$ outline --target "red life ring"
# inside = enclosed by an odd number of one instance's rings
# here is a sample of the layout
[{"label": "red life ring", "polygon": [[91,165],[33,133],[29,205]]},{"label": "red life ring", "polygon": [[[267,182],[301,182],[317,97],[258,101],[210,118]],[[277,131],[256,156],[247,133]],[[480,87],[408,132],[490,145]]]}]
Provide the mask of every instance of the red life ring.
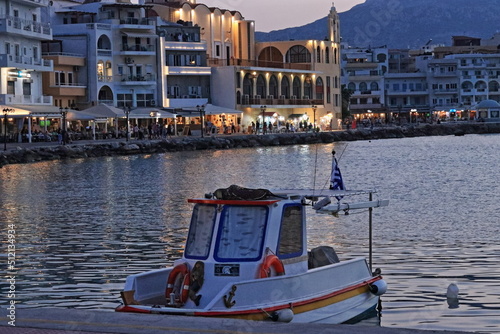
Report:
[{"label": "red life ring", "polygon": [[165,295],[168,301],[170,301],[170,293],[174,292],[175,282],[181,282],[180,291],[176,291],[179,295],[180,303],[183,304],[187,301],[189,292],[190,282],[190,273],[188,265],[184,263],[174,267],[170,273],[168,277],[166,290]]},{"label": "red life ring", "polygon": [[279,258],[275,255],[267,255],[260,267],[260,278],[266,278],[271,276],[271,272],[270,268],[273,267],[278,277],[285,274],[285,272],[283,264]]}]

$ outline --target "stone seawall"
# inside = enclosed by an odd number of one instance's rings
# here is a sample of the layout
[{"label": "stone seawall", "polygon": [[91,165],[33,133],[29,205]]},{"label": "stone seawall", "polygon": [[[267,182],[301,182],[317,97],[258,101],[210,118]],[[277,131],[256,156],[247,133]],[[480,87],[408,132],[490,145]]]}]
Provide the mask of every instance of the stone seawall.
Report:
[{"label": "stone seawall", "polygon": [[122,155],[162,153],[178,151],[242,148],[321,143],[327,143],[345,141],[368,140],[411,137],[476,134],[485,134],[500,133],[500,123],[449,123],[445,124],[422,125],[402,127],[366,128],[351,130],[314,133],[294,133],[259,135],[233,135],[206,137],[202,138],[189,136],[177,137],[161,140],[126,141],[117,139],[104,141],[80,142],[64,145],[31,146],[27,144],[17,147],[13,144],[9,144],[11,150],[0,152],[0,167],[7,164],[30,163],[40,161]]}]

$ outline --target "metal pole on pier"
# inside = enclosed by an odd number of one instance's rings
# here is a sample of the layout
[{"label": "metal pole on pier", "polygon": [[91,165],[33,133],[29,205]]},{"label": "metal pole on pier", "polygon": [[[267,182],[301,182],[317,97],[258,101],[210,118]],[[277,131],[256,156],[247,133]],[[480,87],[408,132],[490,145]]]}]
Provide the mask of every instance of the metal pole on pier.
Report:
[{"label": "metal pole on pier", "polygon": [[[373,207],[369,207],[369,263],[370,271],[373,272],[372,265],[372,217]],[[371,203],[372,199],[372,192],[370,192],[369,195],[369,200]]]}]

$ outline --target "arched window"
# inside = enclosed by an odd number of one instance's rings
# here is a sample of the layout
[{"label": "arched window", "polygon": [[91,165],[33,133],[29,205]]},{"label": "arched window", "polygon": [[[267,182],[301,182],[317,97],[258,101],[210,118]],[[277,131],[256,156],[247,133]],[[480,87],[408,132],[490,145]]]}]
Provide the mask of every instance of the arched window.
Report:
[{"label": "arched window", "polygon": [[[114,100],[112,91],[110,87],[108,86],[103,86],[99,91],[98,95],[98,99],[100,103],[107,103],[114,104]],[[118,105],[119,107],[123,107],[123,105]],[[130,96],[130,102],[132,99],[130,94]]]},{"label": "arched window", "polygon": [[260,53],[258,57],[258,62],[259,66],[273,67],[278,68],[283,67],[283,56],[281,52],[275,47],[265,47]]},{"label": "arched window", "polygon": [[319,100],[323,100],[324,98],[324,86],[323,81],[321,77],[318,77],[316,81],[316,96],[315,98]]},{"label": "arched window", "polygon": [[289,80],[287,76],[283,76],[282,80],[281,81],[281,95],[285,97],[286,99],[290,98],[290,84]]},{"label": "arched window", "polygon": [[263,75],[261,73],[257,78],[256,91],[256,95],[260,95],[262,99],[266,97],[266,83]]},{"label": "arched window", "polygon": [[330,63],[330,54],[329,50],[330,50],[328,46],[325,50],[325,61],[326,63]]},{"label": "arched window", "polygon": [[491,92],[495,92],[499,91],[499,83],[496,81],[491,81],[489,82],[489,86],[488,90]]},{"label": "arched window", "polygon": [[317,63],[321,63],[321,50],[320,46],[318,46],[316,51],[317,55],[316,54],[317,58]]},{"label": "arched window", "polygon": [[109,37],[105,35],[101,35],[98,40],[97,45],[97,49],[106,50],[111,50],[111,43]]},{"label": "arched window", "polygon": [[359,85],[359,89],[361,93],[366,92],[367,90],[367,84],[365,82],[361,82]]},{"label": "arched window", "polygon": [[352,92],[356,91],[356,87],[355,83],[351,82],[348,84],[348,90]]},{"label": "arched window", "polygon": [[310,63],[311,61],[311,55],[309,51],[303,46],[299,45],[295,45],[289,49],[286,55],[286,61],[289,63]]},{"label": "arched window", "polygon": [[370,90],[373,91],[377,91],[379,90],[379,86],[377,82],[372,82],[370,85]]},{"label": "arched window", "polygon": [[386,61],[387,57],[387,55],[382,53],[380,54],[378,54],[377,57],[378,62],[380,62],[381,63]]},{"label": "arched window", "polygon": [[104,62],[101,60],[99,60],[97,64],[97,71],[98,81],[105,81],[105,73]]},{"label": "arched window", "polygon": [[477,83],[476,81],[475,88],[476,90],[481,92],[486,90],[486,83],[483,81],[478,81]]},{"label": "arched window", "polygon": [[243,81],[243,93],[244,95],[253,96],[253,80],[250,75],[250,74],[247,73],[244,78]]},{"label": "arched window", "polygon": [[273,98],[278,98],[278,81],[275,75],[273,75],[270,77],[269,84],[269,95],[273,96]]},{"label": "arched window", "polygon": [[338,88],[338,78],[336,75],[334,78],[334,88]]},{"label": "arched window", "polygon": [[338,53],[337,48],[334,48],[334,63],[337,64],[338,62]]},{"label": "arched window", "polygon": [[304,95],[302,98],[302,99],[307,100],[311,99],[313,97],[312,94],[312,80],[309,78],[307,78],[304,82]]},{"label": "arched window", "polygon": [[472,82],[468,81],[464,81],[461,86],[462,89],[468,91],[470,91],[473,87],[473,86]]},{"label": "arched window", "polygon": [[293,86],[292,88],[293,94],[291,94],[297,98],[300,98],[301,96],[301,83],[299,77],[296,76],[293,80]]}]

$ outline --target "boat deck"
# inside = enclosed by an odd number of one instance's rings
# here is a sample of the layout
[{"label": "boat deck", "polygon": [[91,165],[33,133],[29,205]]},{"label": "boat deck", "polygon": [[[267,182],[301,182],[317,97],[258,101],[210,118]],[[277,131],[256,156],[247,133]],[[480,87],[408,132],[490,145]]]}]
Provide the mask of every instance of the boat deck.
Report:
[{"label": "boat deck", "polygon": [[[42,308],[27,309],[17,308],[15,327],[8,325],[5,309],[3,309],[2,316],[4,320],[0,324],[0,334],[20,334],[30,333],[42,334],[129,333],[139,334],[192,333],[222,333],[227,334],[237,332],[241,334],[248,333],[275,333],[292,334],[315,333],[344,334],[362,334],[366,333],[375,334],[426,334],[430,331],[410,329],[392,328],[362,325],[342,325],[282,323],[194,317],[170,316],[147,314],[120,313],[106,310],[97,310],[93,311],[80,309]],[[449,331],[432,331],[432,333],[462,334],[467,332]]]}]

